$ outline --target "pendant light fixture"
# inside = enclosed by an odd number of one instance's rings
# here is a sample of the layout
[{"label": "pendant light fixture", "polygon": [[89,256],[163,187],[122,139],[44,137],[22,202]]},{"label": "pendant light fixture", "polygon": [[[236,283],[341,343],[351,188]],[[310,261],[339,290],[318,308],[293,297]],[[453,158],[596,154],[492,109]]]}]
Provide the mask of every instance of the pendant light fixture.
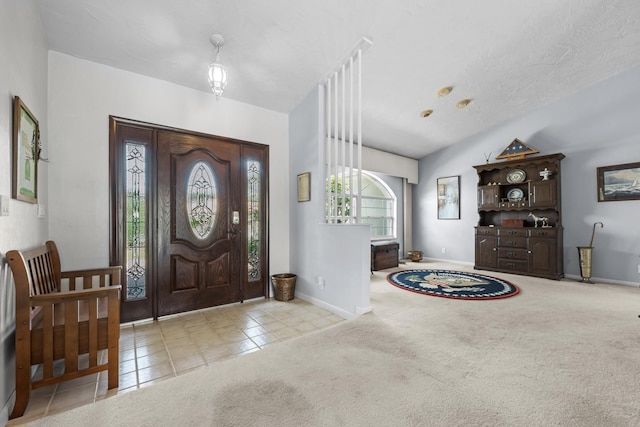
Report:
[{"label": "pendant light fixture", "polygon": [[223,36],[219,34],[212,34],[210,37],[210,42],[216,49],[216,56],[214,62],[209,64],[208,74],[208,78],[211,89],[216,96],[216,100],[222,95],[227,83],[227,77],[225,67],[219,63],[219,57],[220,47],[224,44],[225,40]]}]

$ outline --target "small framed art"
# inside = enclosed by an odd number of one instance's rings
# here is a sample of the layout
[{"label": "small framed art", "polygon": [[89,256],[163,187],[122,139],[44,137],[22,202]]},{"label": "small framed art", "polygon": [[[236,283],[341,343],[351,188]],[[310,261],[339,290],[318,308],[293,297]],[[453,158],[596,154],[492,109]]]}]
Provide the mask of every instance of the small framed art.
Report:
[{"label": "small framed art", "polygon": [[445,177],[437,178],[437,191],[438,219],[460,219],[460,176],[451,176],[449,177]]},{"label": "small framed art", "polygon": [[297,198],[298,202],[310,201],[310,172],[307,172],[297,175]]},{"label": "small framed art", "polygon": [[13,157],[12,162],[13,176],[12,197],[16,199],[31,203],[37,203],[37,182],[38,176],[37,172],[39,149],[40,151],[40,132],[37,120],[18,96],[14,97],[13,144],[12,143]]}]

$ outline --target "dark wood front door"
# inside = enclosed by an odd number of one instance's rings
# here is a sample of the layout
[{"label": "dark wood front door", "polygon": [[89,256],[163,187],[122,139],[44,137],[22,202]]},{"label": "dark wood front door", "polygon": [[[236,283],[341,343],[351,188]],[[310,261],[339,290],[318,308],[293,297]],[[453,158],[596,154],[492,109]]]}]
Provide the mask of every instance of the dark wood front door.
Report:
[{"label": "dark wood front door", "polygon": [[240,196],[240,146],[228,142],[164,131],[158,136],[158,316],[229,303],[241,301],[240,278],[240,232],[239,228]]},{"label": "dark wood front door", "polygon": [[110,264],[123,266],[121,321],[126,322],[242,301],[246,299],[268,296],[268,228],[266,211],[268,204],[268,147],[260,144],[207,135],[111,117],[110,122],[110,165],[111,199]]}]

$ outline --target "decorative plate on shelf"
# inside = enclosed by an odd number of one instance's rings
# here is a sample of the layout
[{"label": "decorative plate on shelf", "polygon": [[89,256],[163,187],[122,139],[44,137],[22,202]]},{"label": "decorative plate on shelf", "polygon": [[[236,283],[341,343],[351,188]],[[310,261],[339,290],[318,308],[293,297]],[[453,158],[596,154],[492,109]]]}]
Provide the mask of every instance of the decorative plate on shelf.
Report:
[{"label": "decorative plate on shelf", "polygon": [[507,194],[507,198],[512,202],[516,202],[521,201],[524,196],[524,195],[523,191],[519,188],[512,188]]},{"label": "decorative plate on shelf", "polygon": [[509,171],[507,174],[507,182],[512,183],[521,183],[525,181],[526,175],[525,171],[524,171],[520,169],[516,169]]}]

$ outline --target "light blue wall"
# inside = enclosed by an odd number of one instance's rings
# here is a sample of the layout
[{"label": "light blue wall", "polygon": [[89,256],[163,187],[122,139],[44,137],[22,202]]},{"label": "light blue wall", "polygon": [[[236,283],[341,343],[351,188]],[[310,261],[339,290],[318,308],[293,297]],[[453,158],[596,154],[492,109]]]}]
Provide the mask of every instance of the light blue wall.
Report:
[{"label": "light blue wall", "polygon": [[[322,149],[320,144],[323,103],[322,91],[316,88],[294,109],[289,118],[290,162],[290,238],[291,272],[297,274],[296,295],[345,317],[350,317],[369,310],[370,229],[368,225],[334,225],[324,224],[324,190]],[[305,172],[311,172],[311,200],[306,202],[297,202],[297,175]],[[317,284],[320,277],[324,283],[322,287]],[[271,168],[279,167],[272,163]],[[278,250],[272,246],[271,251]]]},{"label": "light blue wall", "polygon": [[[14,96],[19,96],[39,122],[44,157],[48,157],[49,145],[47,94],[47,55],[46,38],[33,0],[13,1],[3,0],[0,4],[0,195],[11,197],[11,176],[13,110],[12,103]],[[15,301],[13,281],[4,257],[7,250],[23,249],[41,244],[48,238],[48,218],[38,218],[38,205],[11,199],[9,203],[9,215],[0,217],[0,425],[4,425],[8,417],[9,401],[14,391],[15,327]],[[48,200],[48,163],[38,162],[38,202],[47,207]]]},{"label": "light blue wall", "polygon": [[[563,153],[567,156],[562,162],[562,199],[564,234],[564,274],[580,276],[576,246],[587,246],[591,237],[593,222],[604,222],[604,228],[596,230],[593,255],[593,275],[596,280],[637,284],[640,280],[638,269],[640,262],[640,227],[638,220],[640,201],[597,202],[596,167],[640,161],[640,66],[607,79],[535,111],[509,121],[430,155],[420,160],[420,182],[414,189],[414,247],[423,249],[426,257],[448,259],[470,263],[474,261],[474,227],[477,223],[476,200],[477,175],[471,166],[484,163],[484,153],[492,153],[492,159],[516,137],[545,154]],[[436,177],[461,174],[461,221],[438,221],[436,214]],[[483,108],[480,101],[471,108]]]}]

